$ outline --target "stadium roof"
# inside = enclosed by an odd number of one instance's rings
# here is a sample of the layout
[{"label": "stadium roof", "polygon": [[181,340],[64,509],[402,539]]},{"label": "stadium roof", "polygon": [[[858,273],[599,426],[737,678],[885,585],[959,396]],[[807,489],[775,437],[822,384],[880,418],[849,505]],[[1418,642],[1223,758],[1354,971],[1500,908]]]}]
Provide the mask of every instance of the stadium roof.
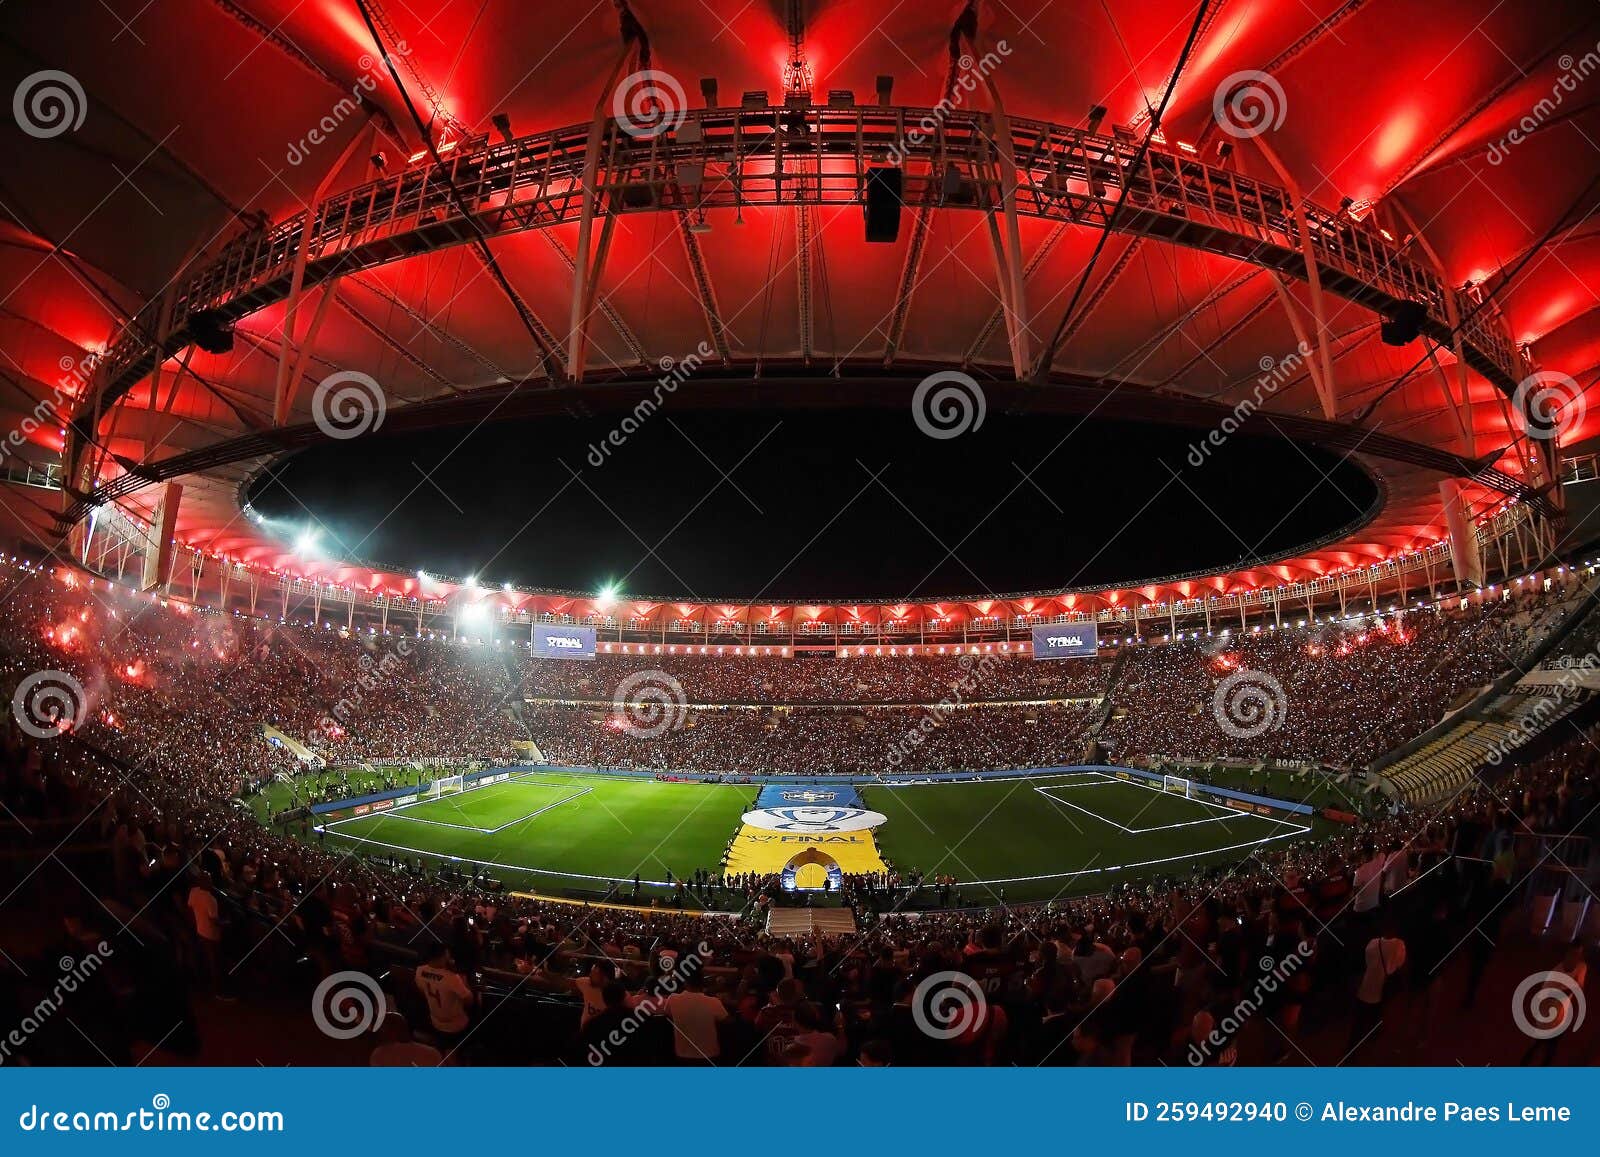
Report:
[{"label": "stadium roof", "polygon": [[[502,414],[575,407],[631,409],[671,365],[687,366],[685,397],[762,382],[787,394],[903,401],[930,371],[961,368],[999,403],[1183,420],[1203,431],[1257,407],[1288,435],[1354,455],[1381,482],[1381,509],[1337,540],[1243,571],[1124,592],[1149,602],[1305,580],[1408,554],[1447,537],[1440,481],[1463,477],[1473,514],[1552,499],[1553,459],[1523,437],[1518,386],[1537,370],[1562,399],[1557,436],[1568,445],[1597,432],[1581,401],[1600,368],[1600,10],[1580,0],[1518,5],[1392,0],[1005,4],[965,4],[662,0],[568,6],[465,0],[423,10],[358,0],[63,0],[0,9],[0,63],[15,115],[0,126],[9,163],[0,182],[0,420],[10,431],[54,397],[77,418],[98,498],[147,519],[167,477],[184,483],[176,537],[216,557],[370,590],[414,594],[416,579],[347,560],[303,558],[240,511],[240,485],[276,455],[316,437],[316,386],[333,374],[364,374],[381,386],[387,428],[460,428]],[[904,152],[908,210],[893,244],[865,242],[860,179]],[[595,112],[667,116],[667,125],[597,135],[597,219],[585,228],[584,169]],[[1398,348],[1380,340],[1380,318],[1408,298],[1425,303],[1424,338]],[[613,103],[614,79],[649,67],[661,105]],[[60,456],[67,426],[29,423],[21,458]],[[604,257],[590,308],[572,308],[584,252]],[[783,105],[796,30],[812,95]],[[207,354],[191,342],[206,324],[234,325],[232,352]],[[48,539],[54,510],[13,497],[12,515]],[[1001,196],[1012,160],[1019,172],[1015,236]],[[1010,293],[1024,301],[1015,335],[1002,307]],[[416,119],[433,124],[430,156]]]}]

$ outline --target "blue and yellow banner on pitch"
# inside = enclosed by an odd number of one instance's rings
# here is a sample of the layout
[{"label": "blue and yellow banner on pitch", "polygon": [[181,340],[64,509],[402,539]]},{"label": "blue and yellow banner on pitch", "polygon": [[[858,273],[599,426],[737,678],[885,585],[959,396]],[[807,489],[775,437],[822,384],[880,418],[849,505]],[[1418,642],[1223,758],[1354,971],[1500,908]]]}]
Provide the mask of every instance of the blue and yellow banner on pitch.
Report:
[{"label": "blue and yellow banner on pitch", "polygon": [[812,849],[830,858],[844,874],[855,874],[882,871],[886,868],[876,845],[872,830],[886,821],[887,816],[867,809],[853,785],[790,785],[774,784],[763,787],[752,811],[745,813],[728,858],[728,872],[780,873],[796,855]]}]

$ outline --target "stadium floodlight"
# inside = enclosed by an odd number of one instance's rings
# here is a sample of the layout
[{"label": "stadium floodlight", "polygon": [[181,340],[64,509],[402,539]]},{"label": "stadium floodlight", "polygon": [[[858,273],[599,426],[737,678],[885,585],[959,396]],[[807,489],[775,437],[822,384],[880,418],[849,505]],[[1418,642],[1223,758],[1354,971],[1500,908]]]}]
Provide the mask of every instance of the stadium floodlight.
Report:
[{"label": "stadium floodlight", "polygon": [[296,541],[296,554],[303,556],[308,556],[316,550],[317,534],[315,528],[308,528],[299,535]]},{"label": "stadium floodlight", "polygon": [[615,587],[609,584],[601,588],[595,599],[596,606],[602,610],[608,610],[613,605],[616,595]]}]

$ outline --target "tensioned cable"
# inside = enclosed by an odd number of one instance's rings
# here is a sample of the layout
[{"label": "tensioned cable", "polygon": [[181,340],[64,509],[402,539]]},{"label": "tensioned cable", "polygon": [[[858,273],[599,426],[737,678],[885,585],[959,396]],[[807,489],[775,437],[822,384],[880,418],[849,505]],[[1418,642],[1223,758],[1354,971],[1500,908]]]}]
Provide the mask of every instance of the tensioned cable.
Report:
[{"label": "tensioned cable", "polygon": [[432,135],[416,107],[373,20],[366,0],[356,0],[357,7],[373,41],[432,160],[436,171],[442,179],[457,210],[473,235],[473,241],[492,277],[510,303],[544,361],[552,370],[558,362],[558,351],[547,349],[532,319],[501,268],[487,240],[487,236],[445,168]]},{"label": "tensioned cable", "polygon": [[[1571,203],[1539,241],[1528,249],[1509,272],[1502,273],[1500,284],[1491,290],[1486,288],[1480,298],[1449,332],[1452,337],[1501,293],[1505,291],[1531,260],[1545,248],[1563,228],[1575,209],[1588,198],[1600,183],[1600,174],[1597,174]],[[1353,416],[1352,421],[1361,422],[1369,418],[1379,404],[1408,380],[1429,360],[1429,353],[1425,354],[1415,362],[1364,410]]]},{"label": "tensioned cable", "polygon": [[[1031,376],[1036,382],[1047,372],[1065,330],[1073,316],[1107,242],[1113,231],[1131,191],[1131,182],[1124,176],[1115,205],[1105,221],[1097,243],[1050,341],[1036,363]],[[1154,134],[1159,131],[1166,111],[1204,24],[1210,0],[1201,0],[1193,23],[1159,104],[1152,114],[1144,136],[1126,172],[1136,172],[1143,163],[1153,142]]]}]

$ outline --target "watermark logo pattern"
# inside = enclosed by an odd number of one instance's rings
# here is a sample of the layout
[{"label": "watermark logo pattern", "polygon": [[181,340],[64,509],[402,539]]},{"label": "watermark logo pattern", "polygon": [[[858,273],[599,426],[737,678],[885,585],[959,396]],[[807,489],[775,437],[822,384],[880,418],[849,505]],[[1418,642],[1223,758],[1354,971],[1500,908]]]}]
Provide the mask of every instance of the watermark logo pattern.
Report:
[{"label": "watermark logo pattern", "polygon": [[1512,996],[1512,1016],[1517,1028],[1527,1036],[1536,1040],[1548,1040],[1582,1027],[1586,1013],[1586,1001],[1582,988],[1572,976],[1560,971],[1548,971],[1531,974],[1519,984]]},{"label": "watermark logo pattern", "polygon": [[67,730],[74,730],[82,725],[88,710],[88,697],[82,684],[69,673],[52,669],[34,672],[20,682],[12,699],[12,712],[22,730],[37,739],[52,738]]},{"label": "watermark logo pattern", "polygon": [[1586,414],[1586,401],[1583,389],[1571,376],[1554,371],[1539,371],[1528,376],[1518,383],[1513,398],[1515,411],[1523,417],[1529,437],[1545,441],[1553,440],[1561,441],[1576,431],[1582,423]]},{"label": "watermark logo pattern", "polygon": [[621,129],[634,138],[648,139],[674,131],[685,119],[687,108],[685,92],[675,77],[663,70],[645,69],[631,74],[623,79],[613,93],[612,114]]},{"label": "watermark logo pattern", "polygon": [[37,139],[51,139],[76,130],[83,124],[87,110],[87,99],[84,89],[74,76],[58,70],[42,70],[25,77],[15,90],[13,98],[14,119],[23,132]]},{"label": "watermark logo pattern", "polygon": [[918,429],[927,436],[939,440],[949,440],[981,428],[986,414],[986,397],[978,382],[967,373],[952,370],[938,372],[928,376],[917,386],[912,399],[913,419]]},{"label": "watermark logo pattern", "polygon": [[352,439],[380,428],[386,414],[386,397],[380,385],[369,375],[356,371],[338,371],[324,378],[315,389],[312,401],[313,421],[328,438],[339,440]]},{"label": "watermark logo pattern", "polygon": [[621,681],[615,691],[613,705],[622,722],[622,731],[635,738],[651,739],[682,728],[687,714],[687,699],[681,683],[673,676],[660,670],[648,670],[633,673]]},{"label": "watermark logo pattern", "polygon": [[384,994],[376,979],[359,970],[347,970],[330,974],[317,985],[312,997],[312,1017],[318,1029],[329,1038],[340,1040],[352,1039],[375,1030],[386,1010]]},{"label": "watermark logo pattern", "polygon": [[970,975],[959,971],[942,971],[928,975],[917,986],[912,995],[912,1013],[914,1024],[928,1037],[938,1040],[948,1040],[981,1030],[988,1016],[988,1003],[982,988]]},{"label": "watermark logo pattern", "polygon": [[1238,739],[1251,739],[1282,727],[1287,715],[1287,697],[1280,682],[1270,673],[1245,668],[1234,672],[1220,681],[1213,696],[1212,713],[1220,729],[1229,736]]},{"label": "watermark logo pattern", "polygon": [[1228,75],[1216,88],[1213,99],[1213,114],[1219,129],[1237,139],[1249,139],[1268,131],[1275,131],[1284,124],[1287,108],[1286,95],[1280,83],[1273,76],[1258,70],[1245,70]]}]

